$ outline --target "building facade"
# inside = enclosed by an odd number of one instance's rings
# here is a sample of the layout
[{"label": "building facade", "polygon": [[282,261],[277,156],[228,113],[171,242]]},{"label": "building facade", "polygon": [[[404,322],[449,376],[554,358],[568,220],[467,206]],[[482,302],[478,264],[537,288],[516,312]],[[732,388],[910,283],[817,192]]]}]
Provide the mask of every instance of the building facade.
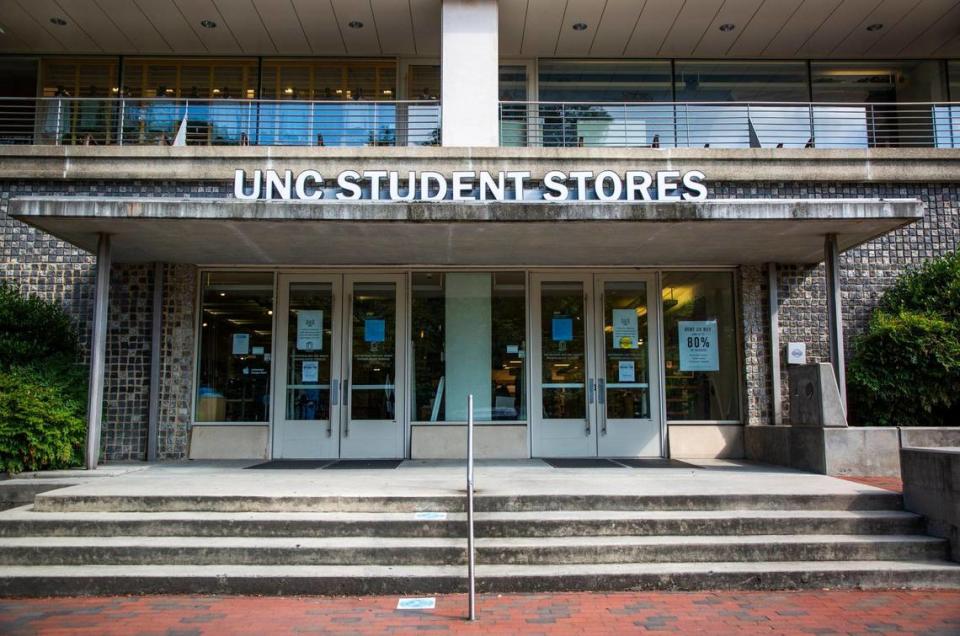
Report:
[{"label": "building facade", "polygon": [[0,21],[5,80],[0,131],[0,274],[26,291],[61,301],[77,319],[90,352],[94,455],[109,460],[209,458],[445,458],[463,455],[467,395],[474,397],[481,457],[744,457],[751,428],[788,423],[787,343],[805,343],[807,361],[831,361],[843,388],[843,360],[880,294],[904,271],[957,248],[960,225],[960,106],[960,13],[922,4],[857,12],[850,0],[831,0],[827,22],[802,10],[806,2],[678,3],[569,2],[564,11],[529,0],[455,0],[313,7],[253,1],[253,14],[167,0],[156,7],[99,5],[87,15],[45,15],[43,7],[14,7]]}]

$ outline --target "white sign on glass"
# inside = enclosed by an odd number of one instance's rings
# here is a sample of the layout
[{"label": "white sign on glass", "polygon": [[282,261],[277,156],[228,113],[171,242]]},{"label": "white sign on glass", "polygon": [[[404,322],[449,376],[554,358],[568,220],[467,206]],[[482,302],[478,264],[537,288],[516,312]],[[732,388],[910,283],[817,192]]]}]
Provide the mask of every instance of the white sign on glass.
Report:
[{"label": "white sign on glass", "polygon": [[250,333],[234,333],[232,337],[232,355],[248,355],[250,350]]},{"label": "white sign on glass", "polygon": [[297,314],[297,349],[303,351],[317,351],[322,350],[323,338],[323,310],[300,310]]},{"label": "white sign on glass", "polygon": [[302,383],[317,383],[319,380],[319,362],[315,360],[306,360],[302,362],[301,375],[301,379]]},{"label": "white sign on glass", "polygon": [[635,361],[624,361],[622,360],[618,362],[618,382],[624,383],[629,382],[635,382],[636,378],[635,373]]},{"label": "white sign on glass", "polygon": [[613,309],[612,315],[613,325],[613,349],[634,349],[638,347],[639,334],[637,313],[634,309]]},{"label": "white sign on glass", "polygon": [[708,321],[679,321],[679,343],[680,371],[719,371],[719,361],[717,335],[717,320]]}]

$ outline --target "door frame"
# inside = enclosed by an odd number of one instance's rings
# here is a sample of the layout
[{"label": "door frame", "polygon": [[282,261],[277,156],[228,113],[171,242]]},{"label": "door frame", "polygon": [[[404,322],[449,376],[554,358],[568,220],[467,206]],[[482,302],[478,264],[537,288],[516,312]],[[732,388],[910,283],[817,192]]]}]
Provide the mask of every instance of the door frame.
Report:
[{"label": "door frame", "polygon": [[[662,295],[661,273],[659,269],[587,268],[528,269],[527,274],[529,363],[528,388],[528,441],[531,458],[541,457],[536,450],[539,422],[542,418],[542,388],[541,311],[540,282],[558,281],[583,282],[586,332],[585,352],[587,395],[590,395],[590,383],[598,378],[604,363],[604,336],[599,331],[603,318],[600,287],[606,280],[620,281],[641,280],[648,285],[648,336],[652,340],[648,353],[651,384],[656,384],[649,390],[651,417],[658,419],[659,439],[659,458],[668,457],[668,428],[666,419],[664,394],[665,380],[663,340],[663,317],[659,302]],[[595,441],[594,457],[599,457],[600,406],[597,400],[600,391],[597,386],[592,404],[587,396],[587,414],[590,419],[591,433]]]}]

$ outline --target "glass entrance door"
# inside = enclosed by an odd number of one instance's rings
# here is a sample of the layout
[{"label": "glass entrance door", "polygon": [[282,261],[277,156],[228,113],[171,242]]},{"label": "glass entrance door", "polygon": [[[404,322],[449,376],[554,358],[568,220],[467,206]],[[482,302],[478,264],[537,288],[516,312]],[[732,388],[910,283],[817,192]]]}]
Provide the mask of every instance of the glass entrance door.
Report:
[{"label": "glass entrance door", "polygon": [[398,414],[403,413],[401,385],[404,379],[399,333],[402,328],[403,277],[399,275],[326,276],[298,275],[280,275],[278,283],[277,360],[274,385],[273,454],[274,458],[398,458],[403,456],[403,423]]},{"label": "glass entrance door", "polygon": [[534,457],[660,457],[661,437],[655,357],[656,309],[653,276],[639,274],[611,275],[553,274],[533,275],[531,291],[533,299],[532,318],[534,332],[532,358],[532,448]]}]

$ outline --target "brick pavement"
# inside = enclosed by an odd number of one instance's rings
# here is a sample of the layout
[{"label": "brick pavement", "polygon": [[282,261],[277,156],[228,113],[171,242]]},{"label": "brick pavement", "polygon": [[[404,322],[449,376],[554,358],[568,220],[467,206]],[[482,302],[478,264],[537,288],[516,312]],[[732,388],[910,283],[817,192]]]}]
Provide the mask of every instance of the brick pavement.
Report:
[{"label": "brick pavement", "polygon": [[896,477],[841,477],[845,480],[872,486],[900,493],[903,491],[903,484],[901,479]]},{"label": "brick pavement", "polygon": [[471,624],[464,620],[465,595],[439,596],[436,610],[396,611],[397,597],[222,597],[184,596],[0,599],[0,633],[13,635],[42,634],[200,636],[218,634],[291,634],[295,633],[378,634],[468,633],[487,634],[615,634],[657,632],[722,634],[901,634],[960,635],[960,591],[818,591],[810,592],[586,593],[483,595],[478,598],[479,621]]}]

